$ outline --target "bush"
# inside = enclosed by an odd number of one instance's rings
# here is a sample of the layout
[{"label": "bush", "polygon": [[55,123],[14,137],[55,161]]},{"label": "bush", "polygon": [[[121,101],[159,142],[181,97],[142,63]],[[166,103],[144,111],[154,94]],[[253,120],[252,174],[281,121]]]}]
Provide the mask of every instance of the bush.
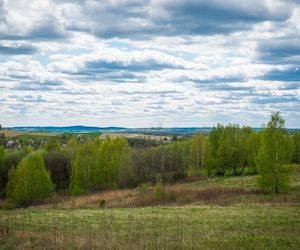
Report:
[{"label": "bush", "polygon": [[257,169],[254,167],[249,167],[245,168],[245,169],[243,173],[244,176],[251,175],[256,175],[257,173]]},{"label": "bush", "polygon": [[159,200],[163,199],[166,193],[165,186],[163,184],[159,183],[157,183],[154,188],[154,197]]}]

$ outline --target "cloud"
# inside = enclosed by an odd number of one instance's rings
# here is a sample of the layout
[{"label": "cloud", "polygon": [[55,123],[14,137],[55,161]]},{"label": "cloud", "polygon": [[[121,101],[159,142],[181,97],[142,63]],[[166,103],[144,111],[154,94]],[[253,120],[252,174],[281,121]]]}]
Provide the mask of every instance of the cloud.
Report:
[{"label": "cloud", "polygon": [[280,97],[276,97],[254,98],[252,100],[253,103],[262,104],[273,104],[290,103],[298,103],[300,100],[298,97],[290,96],[278,96]]},{"label": "cloud", "polygon": [[299,44],[300,35],[298,38],[276,39],[275,40],[263,41],[259,43],[257,48],[258,58],[261,61],[267,63],[279,64],[286,63],[300,63],[300,42]]},{"label": "cloud", "polygon": [[68,32],[64,29],[64,25],[59,21],[58,17],[56,17],[56,8],[51,1],[46,0],[44,1],[33,0],[30,5],[25,1],[11,1],[3,0],[0,6],[0,18],[1,22],[0,29],[0,38],[3,40],[38,40],[36,41],[51,40],[64,39],[69,37]]},{"label": "cloud", "polygon": [[[293,8],[281,1],[274,0],[270,2],[266,0],[257,0],[249,2],[232,0],[225,1],[217,0],[208,1],[202,0],[188,0],[184,1],[178,0],[134,0],[130,1],[93,1],[79,2],[72,4],[68,1],[60,6],[64,21],[68,30],[82,31],[92,33],[101,38],[110,38],[114,37],[125,38],[135,38],[152,37],[158,35],[167,35],[171,36],[192,34],[196,35],[225,34],[241,30],[250,29],[253,24],[268,21],[284,21],[288,19],[292,12]],[[74,12],[79,18],[73,17]],[[81,21],[86,20],[85,24]]]},{"label": "cloud", "polygon": [[38,51],[36,47],[29,45],[11,46],[6,46],[0,45],[0,55],[27,55],[34,54]]},{"label": "cloud", "polygon": [[200,0],[190,0],[186,1],[174,0],[157,1],[157,6],[162,6],[162,10],[168,18],[165,19],[158,16],[157,23],[163,23],[169,27],[172,34],[197,34],[204,35],[228,33],[241,30],[250,29],[253,24],[266,21],[283,21],[289,18],[292,10],[290,6],[278,1],[273,1],[270,5],[268,1],[240,1],[230,0],[225,2],[221,0],[214,0],[210,1]]},{"label": "cloud", "polygon": [[5,115],[3,125],[20,125],[26,123],[32,125],[62,125],[81,124],[103,126],[183,126],[210,126],[218,122],[236,122],[255,126],[259,126],[268,119],[269,112],[276,110],[285,112],[288,126],[300,125],[299,101],[300,89],[299,83],[300,51],[299,43],[300,21],[300,1],[266,0],[240,1],[234,0],[223,1],[219,0],[106,0],[102,1],[40,0],[32,0],[30,4],[24,0],[0,1],[0,90],[0,113]]},{"label": "cloud", "polygon": [[62,73],[77,79],[90,81],[92,80],[99,81],[126,82],[145,82],[149,72],[177,69],[183,69],[192,65],[192,64],[181,58],[169,55],[168,54],[153,50],[143,50],[125,51],[118,49],[105,48],[100,51],[95,51],[91,53],[78,56],[71,57],[62,61],[56,61],[48,65],[48,69],[53,72]]},{"label": "cloud", "polygon": [[289,69],[283,70],[273,70],[261,77],[261,79],[266,80],[281,81],[285,81],[289,82],[290,81],[299,82],[300,76],[300,66],[298,67],[290,67]]}]

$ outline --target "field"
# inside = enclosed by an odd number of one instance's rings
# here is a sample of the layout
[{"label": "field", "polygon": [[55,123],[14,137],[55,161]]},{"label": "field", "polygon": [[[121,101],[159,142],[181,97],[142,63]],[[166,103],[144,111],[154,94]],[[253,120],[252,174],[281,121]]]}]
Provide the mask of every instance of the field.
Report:
[{"label": "field", "polygon": [[21,131],[5,130],[0,130],[0,134],[3,134],[7,137],[13,137],[21,135],[26,134],[26,131]]},{"label": "field", "polygon": [[5,136],[10,137],[14,137],[12,138],[23,140],[32,139],[39,140],[43,139],[60,135],[61,133],[48,132],[38,131],[22,131],[4,130],[0,130],[0,134],[5,134]]},{"label": "field", "polygon": [[56,132],[36,131],[24,131],[4,130],[0,130],[0,134],[4,134],[7,137],[11,137],[15,139],[22,140],[26,140],[30,139],[35,140],[40,140],[47,139],[51,137],[60,137],[64,135],[69,136],[74,135],[72,136],[82,135],[87,138],[93,139],[100,135],[101,134],[96,132],[82,133],[68,133]]},{"label": "field", "polygon": [[[79,197],[73,199],[62,197],[47,204],[26,209],[19,209],[10,211],[4,210],[0,211],[0,249],[16,249],[20,248],[49,249],[163,249],[300,249],[300,176],[298,171],[293,178],[293,188],[290,193],[278,195],[267,195],[256,191],[255,176],[239,177],[218,177],[206,179],[190,183],[166,187],[167,193],[175,190],[182,196],[190,196],[195,200],[159,200],[156,207],[138,207],[137,199],[141,197],[141,193],[138,189],[109,191],[101,192]],[[99,208],[99,201],[106,199],[106,208]],[[236,192],[233,190],[242,190],[241,186],[245,191]],[[194,191],[197,195],[193,196]]]},{"label": "field", "polygon": [[146,140],[161,141],[165,140],[167,141],[171,141],[172,137],[168,136],[152,135],[145,134],[129,133],[102,133],[100,137],[101,139],[105,139],[107,135],[108,136],[113,139],[114,139],[118,137],[123,137],[133,139],[142,139]]},{"label": "field", "polygon": [[67,249],[79,248],[86,249],[211,249],[299,249],[300,243],[300,217],[298,206],[236,206],[220,207],[216,206],[186,207],[111,209],[51,210],[18,210],[11,212],[1,212],[2,234],[2,249],[16,248],[21,246],[37,248],[55,249],[63,247]]}]

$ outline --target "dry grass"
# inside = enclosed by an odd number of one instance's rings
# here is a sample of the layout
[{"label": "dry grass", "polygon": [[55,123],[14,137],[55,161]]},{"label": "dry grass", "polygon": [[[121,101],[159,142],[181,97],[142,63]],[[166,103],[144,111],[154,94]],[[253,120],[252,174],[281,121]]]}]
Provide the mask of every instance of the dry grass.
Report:
[{"label": "dry grass", "polygon": [[104,133],[100,135],[100,139],[104,139],[103,140],[108,136],[113,139],[120,137],[131,138],[129,139],[136,138],[148,140],[161,141],[165,140],[169,141],[173,138],[170,136],[166,136],[154,135],[142,134],[124,133]]},{"label": "dry grass", "polygon": [[142,206],[165,205],[179,205],[192,204],[203,205],[207,204],[220,205],[230,205],[235,202],[234,198],[239,196],[255,194],[259,194],[262,192],[258,190],[247,191],[241,188],[229,188],[215,187],[211,187],[204,189],[198,189],[194,187],[188,187],[180,185],[173,186],[167,187],[163,190],[159,196],[156,194],[154,189],[150,189],[143,193],[139,193],[134,202],[133,206]]},{"label": "dry grass", "polygon": [[[177,205],[187,205],[191,204],[198,205],[204,205],[208,204],[225,206],[234,204],[238,202],[237,198],[245,196],[253,196],[260,195],[262,192],[258,190],[254,190],[248,191],[241,188],[233,188],[211,187],[204,189],[197,189],[196,187],[192,187],[181,185],[163,187],[158,196],[155,187],[150,187],[144,191],[140,191],[137,189],[115,190],[105,191],[93,193],[88,195],[73,197],[58,195],[43,201],[43,204],[32,206],[39,209],[60,208],[70,209],[87,208],[104,208],[141,207],[166,205],[170,206]],[[256,201],[256,203],[260,203],[261,200],[252,198],[252,201]],[[285,199],[286,202],[290,202],[292,199]],[[272,203],[272,198],[267,201]]]},{"label": "dry grass", "polygon": [[4,130],[0,130],[0,134],[3,134],[8,137],[13,137],[29,133],[26,131],[20,131]]},{"label": "dry grass", "polygon": [[53,136],[57,136],[63,133],[57,132],[41,132],[38,131],[34,132],[30,132],[25,135],[34,136],[44,136],[48,137],[49,135],[49,137]]},{"label": "dry grass", "polygon": [[101,201],[105,201],[105,207],[118,207],[127,206],[128,203],[130,203],[131,198],[135,196],[138,192],[134,189],[124,189],[122,190],[112,190],[97,192],[81,196],[75,196],[73,197],[61,195],[56,195],[48,199],[44,200],[43,204],[35,206],[34,207],[43,209],[51,207],[64,208],[68,209],[73,208],[87,208],[100,207]]},{"label": "dry grass", "polygon": [[[195,179],[192,184],[190,179],[185,183],[179,183],[175,185],[167,186],[162,186],[159,194],[155,191],[155,187],[133,189],[113,190],[103,191],[81,196],[73,197],[62,195],[57,195],[44,201],[43,204],[36,204],[34,207],[46,209],[51,208],[64,208],[68,209],[85,208],[111,208],[134,207],[169,205],[174,206],[178,205],[182,206],[187,205],[205,205],[209,204],[225,206],[234,205],[265,204],[264,205],[300,205],[300,175],[298,171],[293,177],[292,185],[292,189],[289,193],[275,194],[266,194],[256,188],[256,176],[238,177],[223,177],[207,178],[203,177]],[[0,206],[4,203],[0,199]]]}]

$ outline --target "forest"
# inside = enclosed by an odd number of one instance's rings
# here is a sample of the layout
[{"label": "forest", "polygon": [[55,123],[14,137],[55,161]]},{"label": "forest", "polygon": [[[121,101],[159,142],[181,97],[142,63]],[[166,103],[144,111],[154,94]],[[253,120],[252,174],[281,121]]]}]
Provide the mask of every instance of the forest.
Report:
[{"label": "forest", "polygon": [[133,188],[144,185],[171,184],[191,180],[198,177],[257,175],[256,181],[261,190],[267,193],[280,193],[288,191],[290,187],[291,175],[300,163],[300,132],[289,133],[285,128],[285,122],[280,112],[274,112],[262,130],[256,131],[248,127],[241,127],[236,124],[223,125],[219,124],[213,127],[210,133],[197,133],[190,137],[174,138],[172,142],[159,144],[151,141],[129,141],[125,138],[112,139],[107,136],[103,141],[98,137],[93,140],[80,140],[76,137],[64,138],[65,144],[59,138],[53,138],[47,141],[43,146],[33,147],[26,145],[19,149],[5,149],[0,145],[0,193],[5,202],[6,208],[22,207],[42,203],[45,198],[52,196],[56,193],[73,196],[82,195],[103,190]]}]

